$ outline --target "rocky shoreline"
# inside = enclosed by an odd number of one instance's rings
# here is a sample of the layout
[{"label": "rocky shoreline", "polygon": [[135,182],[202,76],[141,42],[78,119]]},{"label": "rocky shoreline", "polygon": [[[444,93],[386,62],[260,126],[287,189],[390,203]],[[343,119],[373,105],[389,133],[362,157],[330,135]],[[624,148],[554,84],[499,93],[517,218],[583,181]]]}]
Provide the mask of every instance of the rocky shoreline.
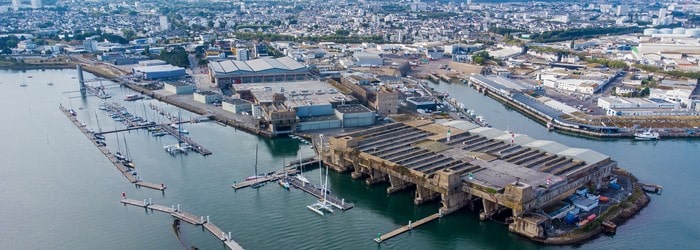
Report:
[{"label": "rocky shoreline", "polygon": [[617,169],[613,171],[619,175],[624,175],[630,178],[634,184],[632,195],[625,200],[607,210],[587,227],[585,226],[575,230],[568,234],[560,236],[544,238],[533,238],[534,241],[549,245],[569,245],[580,244],[592,239],[604,232],[600,225],[603,221],[608,220],[619,226],[626,222],[641,211],[650,202],[650,198],[647,193],[643,190],[641,185],[634,176],[622,169]]}]

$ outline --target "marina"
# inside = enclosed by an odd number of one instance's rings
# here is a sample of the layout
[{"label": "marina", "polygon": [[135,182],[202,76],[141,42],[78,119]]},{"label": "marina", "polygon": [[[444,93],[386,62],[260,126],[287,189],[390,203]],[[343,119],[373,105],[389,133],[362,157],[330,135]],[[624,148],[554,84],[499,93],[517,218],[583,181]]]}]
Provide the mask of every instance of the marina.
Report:
[{"label": "marina", "polygon": [[170,207],[154,204],[152,204],[150,199],[139,200],[129,199],[124,197],[119,201],[124,204],[144,208],[148,210],[162,212],[170,215],[175,218],[196,226],[201,226],[224,243],[227,248],[233,250],[242,250],[243,248],[231,238],[231,233],[226,234],[226,233],[214,224],[209,221],[209,216],[201,216],[199,217],[185,211],[180,211],[180,205]]},{"label": "marina", "polygon": [[187,147],[181,147],[182,151],[186,153],[186,150],[192,150],[204,156],[210,155],[213,153],[197,143],[190,137],[184,135],[186,131],[180,128],[181,124],[192,122],[177,120],[167,124],[157,124],[152,121],[147,121],[143,118],[132,115],[122,106],[116,103],[105,103],[100,106],[100,109],[109,112],[110,116],[116,120],[118,119],[122,121],[127,128],[121,129],[116,129],[111,131],[101,132],[99,134],[104,134],[141,129],[150,129],[155,127],[160,128],[151,132],[155,136],[161,136],[167,133],[174,137],[180,143],[177,145],[187,145]]},{"label": "marina", "polygon": [[[230,167],[230,161],[251,161],[250,149],[241,155],[233,145],[224,147],[231,157],[220,154],[207,158],[207,172],[225,173],[226,177],[200,173],[201,158],[191,157],[175,164],[176,159],[162,158],[162,149],[149,149],[147,137],[132,133],[131,137],[140,138],[133,143],[135,149],[154,155],[154,160],[163,161],[163,167],[156,166],[171,187],[195,185],[194,193],[184,192],[176,188],[168,191],[177,193],[177,197],[163,197],[169,203],[189,202],[198,211],[206,211],[216,215],[218,226],[233,222],[248,229],[243,234],[236,233],[236,240],[247,247],[269,249],[281,243],[312,248],[375,247],[374,242],[368,240],[380,232],[388,232],[406,223],[409,219],[422,218],[434,211],[435,203],[414,207],[422,213],[416,214],[406,207],[404,196],[413,199],[411,191],[395,193],[388,200],[386,195],[371,196],[366,192],[377,187],[366,187],[344,175],[333,174],[332,187],[357,204],[358,213],[340,213],[319,221],[314,213],[302,212],[309,203],[300,192],[265,192],[264,196],[268,202],[257,202],[259,195],[254,192],[238,192],[235,200],[219,198],[228,194],[224,191],[217,191],[217,186],[231,182],[231,176],[242,178],[249,175],[248,167],[243,174],[240,169]],[[67,217],[78,211],[97,223],[64,224],[63,228],[76,232],[69,237],[80,239],[79,243],[45,232],[37,232],[35,236],[72,248],[94,248],[117,245],[127,248],[174,249],[180,247],[170,231],[160,227],[170,218],[157,216],[144,220],[148,215],[133,209],[122,214],[113,201],[102,202],[103,194],[123,189],[126,183],[116,178],[104,179],[115,174],[107,169],[90,170],[87,166],[75,165],[74,155],[91,162],[104,156],[65,150],[71,148],[85,152],[95,146],[83,140],[73,140],[76,133],[61,137],[69,123],[57,123],[47,128],[26,121],[43,117],[40,107],[54,97],[31,81],[33,88],[23,89],[6,81],[4,85],[20,91],[30,90],[36,101],[29,96],[17,95],[20,101],[30,100],[33,106],[8,111],[27,113],[23,116],[11,116],[23,126],[34,129],[45,129],[49,135],[38,133],[26,136],[25,140],[45,142],[32,147],[57,153],[46,156],[54,163],[49,167],[34,159],[33,151],[21,145],[9,148],[7,153],[18,155],[26,164],[17,166],[32,166],[46,175],[24,170],[7,172],[8,188],[18,195],[6,194],[11,198],[29,194],[48,199],[54,198],[92,204],[88,208],[72,207],[68,210],[59,206],[54,209],[55,213]],[[630,140],[601,142],[547,132],[514,112],[492,104],[492,100],[474,99],[493,106],[497,113],[461,99],[459,101],[477,109],[496,126],[506,128],[504,119],[514,119],[513,123],[524,124],[516,129],[521,132],[579,147],[587,147],[611,154],[612,158],[617,159],[642,179],[648,179],[658,175],[659,169],[653,166],[663,166],[664,161],[652,155],[665,154],[674,157],[693,152],[693,145],[685,140],[666,139],[658,143],[636,142]],[[479,223],[473,212],[463,211],[437,223],[423,225],[420,229],[388,241],[390,247],[426,249],[458,245],[488,248],[519,244],[526,248],[545,247],[525,241],[506,232],[502,226],[489,222]],[[639,247],[638,237],[662,237],[682,243],[682,231],[660,224],[651,228],[647,224],[671,220],[677,217],[662,213],[644,212],[621,226],[615,238],[599,237],[585,245],[592,247]],[[676,204],[693,193],[684,188],[696,174],[687,159],[681,158],[674,168],[665,169],[669,174],[654,178],[654,182],[663,184],[667,191],[662,198],[673,202],[653,202],[649,205],[653,210],[678,209]],[[81,195],[56,191],[62,189],[47,182],[42,188],[17,182],[17,178],[42,183],[41,176],[50,175],[60,178],[74,178],[76,170],[84,174],[80,186],[74,187]],[[304,230],[308,225],[329,232],[344,230],[342,234],[326,233],[322,242],[311,242],[295,237],[285,237],[290,230]],[[228,141],[245,141],[254,138],[242,133],[223,133],[218,125],[201,124],[208,129],[202,132],[202,138],[215,137]],[[41,227],[45,222],[56,223],[57,217],[50,220],[38,213],[35,220],[17,220],[23,215],[10,205],[7,212],[18,219],[3,219],[10,225]],[[195,230],[188,235],[189,241],[202,249],[210,249],[221,245],[220,241],[201,230]],[[290,158],[290,152],[300,150],[281,139],[272,139],[278,147],[269,149],[271,155],[260,158],[281,162],[282,157]],[[107,232],[124,236],[119,239],[91,242],[103,228],[95,225],[115,224],[122,226],[107,228]],[[6,231],[3,235],[14,237],[33,248],[42,246],[25,236]],[[96,107],[95,99],[88,98],[87,103],[79,104],[88,110]],[[266,217],[265,225],[281,225],[284,229],[259,226],[260,217]],[[18,198],[21,207],[31,211],[38,211],[33,206]],[[59,76],[54,91],[65,91],[65,85]],[[65,119],[62,114],[49,112],[45,117]],[[689,220],[694,220],[695,214],[680,207]],[[346,219],[356,222],[351,228],[338,222]],[[260,234],[270,235],[271,241],[259,241]],[[55,112],[56,102],[52,101],[47,109]],[[654,247],[662,247],[662,243],[644,242]],[[695,228],[692,224],[680,223],[683,228]],[[18,243],[4,242],[12,248],[19,247]],[[302,148],[304,156],[309,155],[308,146]],[[92,214],[95,210],[104,211],[99,217]],[[71,160],[61,159],[60,155],[70,155]],[[14,131],[6,124],[4,131]],[[45,123],[52,123],[50,119],[41,119]],[[122,99],[117,92],[113,98]],[[690,177],[678,178],[679,174]],[[290,216],[288,210],[295,210]],[[288,209],[293,206],[301,209]]]},{"label": "marina", "polygon": [[104,142],[95,137],[96,133],[89,131],[84,125],[80,123],[76,117],[76,113],[72,110],[67,109],[60,105],[59,108],[67,117],[73,124],[77,126],[80,130],[104,155],[122,174],[129,182],[133,183],[138,187],[143,187],[152,189],[165,192],[164,191],[167,187],[163,184],[156,184],[144,181],[140,179],[140,176],[137,176],[136,172],[131,170],[127,167],[113,154],[106,148]]}]

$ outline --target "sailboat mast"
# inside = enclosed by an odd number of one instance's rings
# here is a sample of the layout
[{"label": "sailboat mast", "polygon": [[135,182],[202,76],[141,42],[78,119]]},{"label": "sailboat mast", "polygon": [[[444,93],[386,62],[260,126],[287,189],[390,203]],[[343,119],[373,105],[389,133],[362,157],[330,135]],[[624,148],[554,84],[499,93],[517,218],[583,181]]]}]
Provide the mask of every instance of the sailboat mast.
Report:
[{"label": "sailboat mast", "polygon": [[258,176],[257,166],[258,160],[258,145],[260,144],[256,144],[256,148],[255,161],[255,166],[254,164],[255,170],[255,178],[259,177]]},{"label": "sailboat mast", "polygon": [[98,127],[98,130],[101,134],[102,132],[101,127],[100,127],[98,118],[97,113],[97,111],[95,111],[96,122]]},{"label": "sailboat mast", "polygon": [[[181,137],[182,139],[181,130],[182,132],[181,125],[181,111],[182,110],[178,109],[178,140],[178,144],[180,147],[182,142]],[[257,153],[257,145],[256,147],[256,155]],[[257,161],[257,157],[256,156],[256,161]],[[256,163],[257,166],[257,162]]]},{"label": "sailboat mast", "polygon": [[328,189],[328,166],[326,170],[326,175],[324,187],[323,194],[324,194],[323,198],[324,204],[326,201],[326,197]]},{"label": "sailboat mast", "polygon": [[125,145],[125,157],[127,161],[131,161],[130,153],[128,147],[125,135],[123,137]]},{"label": "sailboat mast", "polygon": [[[120,142],[118,134],[118,132],[116,133],[115,134],[118,147],[118,151],[116,152],[120,152],[121,150]],[[117,130],[116,123],[115,125],[115,130]]]}]

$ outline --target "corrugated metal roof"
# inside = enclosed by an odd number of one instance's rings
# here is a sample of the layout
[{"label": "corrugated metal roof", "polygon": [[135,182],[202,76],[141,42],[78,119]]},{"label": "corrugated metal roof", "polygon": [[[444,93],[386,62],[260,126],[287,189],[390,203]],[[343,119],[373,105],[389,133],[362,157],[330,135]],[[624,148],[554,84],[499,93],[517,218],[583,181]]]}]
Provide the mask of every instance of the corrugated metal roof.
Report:
[{"label": "corrugated metal roof", "polygon": [[295,70],[300,69],[305,67],[303,65],[292,58],[288,57],[277,58],[278,62],[279,62],[284,65],[287,69],[291,70]]},{"label": "corrugated metal roof", "polygon": [[278,59],[268,58],[251,60],[245,61],[229,60],[209,63],[209,67],[216,73],[225,74],[240,71],[258,72],[273,69],[286,70],[290,71],[304,68],[305,66],[293,59],[288,57],[276,58]]},{"label": "corrugated metal roof", "polygon": [[269,63],[264,60],[266,59],[257,59],[253,60],[245,61],[252,70],[253,71],[257,71],[255,72],[266,70],[273,68]]},{"label": "corrugated metal roof", "polygon": [[234,64],[235,64],[238,69],[238,70],[247,71],[253,71],[250,66],[243,61],[230,61]]}]

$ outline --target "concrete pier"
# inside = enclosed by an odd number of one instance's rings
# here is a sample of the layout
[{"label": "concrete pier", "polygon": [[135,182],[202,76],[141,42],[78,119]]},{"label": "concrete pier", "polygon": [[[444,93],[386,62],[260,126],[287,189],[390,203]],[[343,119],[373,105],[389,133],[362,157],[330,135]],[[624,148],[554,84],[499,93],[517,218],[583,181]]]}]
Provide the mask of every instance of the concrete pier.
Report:
[{"label": "concrete pier", "polygon": [[[284,177],[285,173],[280,170],[271,174],[269,174],[253,180],[248,180],[236,183],[230,186],[235,189],[239,189],[251,186],[258,183],[265,183],[267,182],[279,180],[279,179]],[[287,169],[287,175],[293,175],[297,173],[297,169]]]},{"label": "concrete pier", "polygon": [[435,214],[434,214],[414,222],[409,221],[409,224],[401,227],[386,234],[383,234],[378,237],[374,239],[375,242],[380,243],[387,240],[420,226],[437,219],[441,217],[441,214],[437,213]]},{"label": "concrete pier", "polygon": [[119,201],[124,204],[149,209],[153,211],[163,212],[183,221],[196,226],[201,225],[213,235],[223,242],[226,247],[233,250],[241,250],[243,249],[238,243],[231,239],[230,232],[227,234],[217,226],[209,221],[209,216],[197,216],[187,212],[179,210],[179,206],[167,207],[162,205],[150,204],[150,200],[139,200],[124,198]]}]

